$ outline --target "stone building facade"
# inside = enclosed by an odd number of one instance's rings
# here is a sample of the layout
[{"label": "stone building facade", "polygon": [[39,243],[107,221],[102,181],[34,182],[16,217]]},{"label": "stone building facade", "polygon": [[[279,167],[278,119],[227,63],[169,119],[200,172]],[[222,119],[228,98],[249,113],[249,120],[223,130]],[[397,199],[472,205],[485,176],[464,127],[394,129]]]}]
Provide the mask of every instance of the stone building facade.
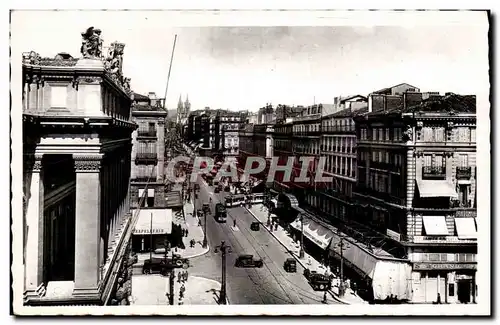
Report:
[{"label": "stone building facade", "polygon": [[104,305],[110,302],[117,279],[116,274],[125,256],[125,249],[130,238],[132,218],[129,212],[129,194],[131,155],[131,134],[136,127],[130,118],[131,104],[129,82],[121,73],[121,66],[124,44],[112,43],[107,58],[102,53],[100,31],[90,28],[83,34],[82,59],[77,60],[66,54],[57,55],[54,59],[42,58],[34,51],[23,54],[23,147],[24,163],[23,167],[24,281],[24,305]]},{"label": "stone building facade", "polygon": [[475,302],[476,292],[475,276],[477,247],[476,190],[475,182],[476,168],[476,109],[475,96],[464,96],[452,94],[441,96],[434,94],[424,101],[422,93],[409,91],[388,97],[378,94],[369,100],[370,106],[367,115],[355,117],[358,142],[358,183],[354,195],[358,209],[352,216],[390,237],[395,245],[404,246],[402,254],[411,261],[413,270],[411,281],[413,302],[436,302],[439,294],[442,303]]},{"label": "stone building facade", "polygon": [[131,205],[132,209],[138,207],[142,195],[144,195],[142,207],[154,208],[161,208],[166,206],[165,197],[164,175],[165,169],[165,125],[167,116],[167,112],[161,105],[161,100],[157,99],[153,92],[146,96],[134,93],[133,97],[132,116],[132,120],[138,125],[138,129],[132,133],[133,143],[132,154]]}]

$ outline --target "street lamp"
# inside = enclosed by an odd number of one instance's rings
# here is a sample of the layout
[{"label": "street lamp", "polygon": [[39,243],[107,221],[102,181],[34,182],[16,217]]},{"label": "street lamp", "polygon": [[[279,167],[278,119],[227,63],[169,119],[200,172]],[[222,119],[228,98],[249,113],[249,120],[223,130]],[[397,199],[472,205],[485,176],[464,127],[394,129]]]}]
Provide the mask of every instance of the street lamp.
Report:
[{"label": "street lamp", "polygon": [[338,233],[340,238],[340,242],[336,244],[336,247],[338,247],[340,251],[340,271],[339,292],[339,297],[343,297],[345,293],[344,280],[344,269],[343,271],[344,265],[344,259],[343,254],[344,250],[350,248],[350,246],[349,245],[344,243],[344,237],[337,229],[337,233]]},{"label": "street lamp", "polygon": [[222,243],[218,246],[216,246],[214,252],[216,253],[221,252],[222,264],[222,278],[221,289],[218,303],[221,304],[226,304],[226,254],[230,253],[232,252],[231,247],[226,245],[224,240],[220,242]]},{"label": "street lamp", "polygon": [[207,210],[205,209],[203,209],[204,217],[204,233],[203,244],[203,248],[206,248],[208,244],[207,241]]},{"label": "street lamp", "polygon": [[304,217],[302,213],[300,214],[301,228],[301,236],[300,245],[299,258],[304,258],[305,253],[304,250]]}]

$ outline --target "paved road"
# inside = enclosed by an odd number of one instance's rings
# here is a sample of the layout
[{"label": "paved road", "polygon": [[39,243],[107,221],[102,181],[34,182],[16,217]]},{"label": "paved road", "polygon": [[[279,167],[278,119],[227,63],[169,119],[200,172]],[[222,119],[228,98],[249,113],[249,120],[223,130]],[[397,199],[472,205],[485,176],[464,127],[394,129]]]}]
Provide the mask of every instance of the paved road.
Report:
[{"label": "paved road", "polygon": [[[193,267],[190,268],[190,274],[208,277],[220,281],[221,259],[219,254],[215,254],[213,248],[223,240],[232,247],[232,253],[227,256],[227,294],[231,304],[316,304],[321,303],[323,292],[315,292],[310,286],[303,275],[303,268],[297,264],[297,273],[286,273],[283,269],[283,262],[291,255],[263,228],[258,232],[250,230],[250,223],[256,220],[244,209],[239,207],[228,209],[228,221],[225,225],[217,223],[212,215],[207,216],[207,237],[211,249],[210,253],[201,257],[192,259]],[[199,181],[200,191],[196,208],[200,207],[203,202],[209,202],[209,196],[213,199],[211,210],[214,211],[214,204],[223,200],[225,193],[214,194],[212,188],[207,186],[204,182]],[[234,268],[235,258],[240,254],[251,254],[264,260],[264,268]],[[233,229],[233,219],[237,220],[237,230]],[[329,299],[329,303],[335,302]]]}]

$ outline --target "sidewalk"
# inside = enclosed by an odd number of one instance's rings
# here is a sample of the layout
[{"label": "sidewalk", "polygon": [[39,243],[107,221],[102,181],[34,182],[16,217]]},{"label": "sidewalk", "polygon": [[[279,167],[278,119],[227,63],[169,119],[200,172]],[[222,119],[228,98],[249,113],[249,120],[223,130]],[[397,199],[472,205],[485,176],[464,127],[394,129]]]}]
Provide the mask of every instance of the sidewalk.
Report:
[{"label": "sidewalk", "polygon": [[[318,273],[325,274],[326,271],[331,272],[328,269],[305,252],[304,257],[302,260],[299,256],[300,246],[298,242],[294,243],[292,238],[288,234],[280,225],[277,230],[270,231],[266,224],[268,217],[268,212],[266,207],[261,204],[256,204],[250,208],[246,208],[255,219],[261,222],[263,227],[287,249],[292,255],[302,266]],[[346,289],[344,297],[340,298],[338,294],[339,292],[339,279],[333,279],[331,294],[335,297],[334,298],[345,304],[366,304],[368,303],[358,296],[350,289]]]},{"label": "sidewalk", "polygon": [[[185,288],[184,297],[181,301],[179,298],[179,290],[181,285],[177,280],[177,274],[180,272],[176,272],[176,278],[174,284],[174,304],[178,305],[181,303],[187,305],[218,305],[217,301],[221,286],[219,282],[206,278],[190,276],[184,284]],[[165,277],[158,275],[149,275],[145,276],[138,276],[132,277],[132,286],[131,305],[169,305],[168,298],[166,294],[169,290],[169,277]]]}]

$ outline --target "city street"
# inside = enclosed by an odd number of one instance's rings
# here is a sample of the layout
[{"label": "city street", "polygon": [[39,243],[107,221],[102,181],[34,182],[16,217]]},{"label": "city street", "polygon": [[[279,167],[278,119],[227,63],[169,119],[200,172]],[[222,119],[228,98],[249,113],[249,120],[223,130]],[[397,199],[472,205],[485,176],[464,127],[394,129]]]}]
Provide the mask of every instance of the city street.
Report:
[{"label": "city street", "polygon": [[[221,280],[221,259],[220,254],[215,253],[213,247],[218,246],[223,239],[232,249],[232,254],[227,255],[227,294],[230,304],[320,304],[323,298],[323,292],[315,292],[310,286],[303,275],[303,268],[297,264],[297,273],[286,273],[283,268],[283,262],[291,255],[264,229],[257,231],[250,230],[250,225],[255,219],[242,207],[228,209],[227,223],[218,224],[210,213],[207,217],[207,232],[208,242],[211,248],[211,252],[204,256],[192,259],[191,274]],[[213,193],[213,189],[199,179],[200,190],[196,206],[196,210],[212,196],[212,203],[211,210],[214,211],[214,207],[217,202],[223,202],[225,193]],[[238,268],[234,267],[235,260],[239,254],[252,254],[257,258],[262,258],[265,266],[261,268]],[[336,302],[329,296],[328,303]],[[233,219],[236,219],[236,228],[233,228]]]}]

